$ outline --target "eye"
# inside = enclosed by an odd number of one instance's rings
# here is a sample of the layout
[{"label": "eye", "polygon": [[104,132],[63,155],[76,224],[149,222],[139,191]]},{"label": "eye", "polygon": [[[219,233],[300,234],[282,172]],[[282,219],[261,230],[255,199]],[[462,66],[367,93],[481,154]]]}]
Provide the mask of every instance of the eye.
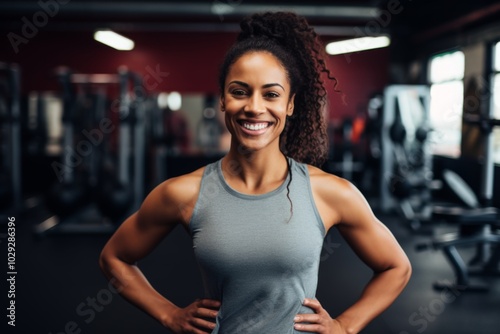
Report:
[{"label": "eye", "polygon": [[231,94],[237,96],[242,96],[246,94],[246,92],[244,90],[240,89],[235,89],[231,91]]},{"label": "eye", "polygon": [[280,95],[278,93],[274,92],[267,92],[265,95],[265,97],[270,98],[278,98]]}]

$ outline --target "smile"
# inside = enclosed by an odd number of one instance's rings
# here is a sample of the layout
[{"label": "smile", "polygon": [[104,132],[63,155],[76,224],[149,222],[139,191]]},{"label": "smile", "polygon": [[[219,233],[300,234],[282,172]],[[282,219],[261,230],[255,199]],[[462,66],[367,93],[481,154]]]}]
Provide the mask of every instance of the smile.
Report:
[{"label": "smile", "polygon": [[261,130],[266,128],[271,124],[268,122],[254,123],[244,122],[239,123],[246,129],[250,130],[255,131]]}]

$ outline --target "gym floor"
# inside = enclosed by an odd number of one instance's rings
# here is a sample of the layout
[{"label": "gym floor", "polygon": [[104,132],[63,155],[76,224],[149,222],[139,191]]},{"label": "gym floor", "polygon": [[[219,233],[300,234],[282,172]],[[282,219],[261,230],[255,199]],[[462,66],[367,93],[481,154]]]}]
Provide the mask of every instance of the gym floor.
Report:
[{"label": "gym floor", "polygon": [[[168,332],[155,321],[121,298],[107,282],[98,267],[98,256],[109,235],[52,235],[41,238],[34,237],[33,227],[48,217],[48,211],[39,208],[16,218],[16,261],[18,274],[16,284],[16,333],[146,333],[151,334]],[[448,333],[497,334],[500,327],[500,278],[473,278],[488,284],[491,289],[486,293],[471,292],[462,287],[442,292],[433,290],[432,283],[438,279],[453,280],[453,272],[440,251],[415,252],[415,244],[429,239],[429,235],[417,235],[402,225],[401,220],[394,215],[376,214],[390,228],[407,253],[413,265],[413,273],[411,281],[399,299],[385,312],[368,326],[362,333],[406,334],[415,333],[439,334]],[[202,296],[201,280],[193,255],[189,235],[181,228],[176,228],[151,255],[138,264],[155,288],[178,305],[183,306]],[[370,271],[356,256],[334,229],[326,237],[322,256],[317,297],[333,317],[355,301],[370,276]],[[473,250],[462,250],[467,258]],[[2,237],[1,247],[5,249],[6,243]],[[449,227],[442,226],[436,228],[443,230]]]}]

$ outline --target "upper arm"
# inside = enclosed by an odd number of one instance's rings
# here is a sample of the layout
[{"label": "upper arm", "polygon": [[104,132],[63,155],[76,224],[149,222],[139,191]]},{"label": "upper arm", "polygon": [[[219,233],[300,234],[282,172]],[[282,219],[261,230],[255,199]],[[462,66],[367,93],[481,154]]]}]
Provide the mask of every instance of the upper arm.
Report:
[{"label": "upper arm", "polygon": [[360,259],[376,272],[383,271],[398,266],[409,266],[409,261],[404,252],[391,232],[374,214],[366,200],[357,188],[348,181],[323,172],[318,176],[321,181],[316,183],[316,193],[318,198],[320,210],[324,211],[326,220],[330,222],[330,226],[335,225],[340,233]]},{"label": "upper arm", "polygon": [[341,220],[337,226],[340,233],[359,257],[376,272],[382,271],[396,267],[409,264],[408,258],[393,235],[387,227],[375,216],[367,202],[359,190],[349,183],[346,187],[343,197],[343,203],[339,208]]},{"label": "upper arm", "polygon": [[151,191],[143,202],[139,210],[126,219],[116,231],[105,246],[101,255],[101,259],[106,259],[117,258],[122,261],[132,264],[149,254],[163,239],[167,235],[179,224],[186,223],[186,213],[185,208],[194,206],[193,202],[196,200],[199,187],[196,176],[188,175],[177,178],[170,179],[164,182]]}]

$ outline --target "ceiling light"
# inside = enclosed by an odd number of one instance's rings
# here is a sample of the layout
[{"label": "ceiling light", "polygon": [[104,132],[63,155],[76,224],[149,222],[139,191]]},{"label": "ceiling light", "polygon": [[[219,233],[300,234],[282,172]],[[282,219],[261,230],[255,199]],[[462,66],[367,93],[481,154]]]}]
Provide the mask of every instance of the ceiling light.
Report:
[{"label": "ceiling light", "polygon": [[181,109],[182,103],[182,98],[180,93],[178,92],[171,92],[168,96],[168,106],[172,111],[176,111],[180,109]]},{"label": "ceiling light", "polygon": [[94,37],[95,40],[107,45],[118,50],[126,50],[126,51],[134,49],[134,43],[132,40],[125,37],[110,30],[101,30],[95,32]]},{"label": "ceiling light", "polygon": [[160,109],[164,109],[168,107],[168,93],[164,92],[162,92],[158,94],[157,101],[158,106]]},{"label": "ceiling light", "polygon": [[373,49],[379,48],[386,47],[390,45],[390,40],[388,36],[368,37],[364,37],[339,41],[329,43],[326,47],[326,52],[331,55],[336,55],[355,52]]}]

